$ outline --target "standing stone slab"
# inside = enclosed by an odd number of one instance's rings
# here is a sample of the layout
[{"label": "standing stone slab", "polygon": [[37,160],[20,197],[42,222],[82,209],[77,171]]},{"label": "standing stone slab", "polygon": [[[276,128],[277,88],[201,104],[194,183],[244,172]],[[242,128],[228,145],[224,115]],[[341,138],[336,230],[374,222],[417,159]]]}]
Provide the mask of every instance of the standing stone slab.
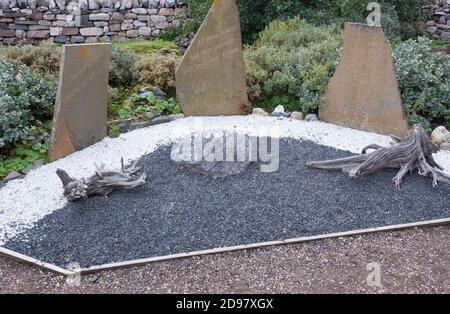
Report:
[{"label": "standing stone slab", "polygon": [[85,148],[103,139],[107,134],[107,92],[108,78],[111,55],[111,43],[99,44],[67,45],[63,47],[57,96],[53,121],[52,143],[49,155],[51,161],[57,160],[74,152]]},{"label": "standing stone slab", "polygon": [[235,115],[243,114],[248,108],[248,103],[245,74],[238,9],[235,0],[215,0],[208,14],[176,71],[176,79],[177,97],[186,115],[202,116]]},{"label": "standing stone slab", "polygon": [[389,45],[380,26],[371,26],[360,24],[346,23],[344,34],[344,50],[339,64],[334,75],[328,85],[325,104],[319,111],[320,120],[358,129],[403,137],[407,132],[408,126],[402,104],[401,94],[398,85]]}]

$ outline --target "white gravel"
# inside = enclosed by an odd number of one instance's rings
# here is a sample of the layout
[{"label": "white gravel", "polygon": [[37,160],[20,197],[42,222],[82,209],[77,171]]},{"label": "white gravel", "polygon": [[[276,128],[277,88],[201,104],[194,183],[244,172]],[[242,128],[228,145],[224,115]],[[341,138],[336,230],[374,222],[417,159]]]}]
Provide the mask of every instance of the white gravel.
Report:
[{"label": "white gravel", "polygon": [[[57,168],[62,168],[75,177],[90,177],[94,172],[95,168],[94,164],[103,164],[109,169],[118,169],[120,165],[120,158],[123,157],[129,161],[137,159],[156,150],[159,146],[169,144],[173,141],[196,131],[205,130],[213,130],[236,131],[261,136],[267,135],[300,139],[307,139],[320,144],[355,153],[359,153],[366,145],[374,143],[381,145],[388,146],[391,139],[387,136],[347,128],[322,122],[307,122],[289,119],[281,119],[251,115],[249,116],[217,117],[193,117],[177,120],[167,124],[158,125],[124,134],[115,139],[108,138],[84,150],[30,172],[24,179],[16,180],[10,182],[0,189],[0,245],[4,244],[8,239],[22,232],[47,215],[58,209],[62,208],[67,202],[64,197],[61,183],[55,172]],[[436,155],[436,159],[450,174],[450,152],[441,152]]]}]

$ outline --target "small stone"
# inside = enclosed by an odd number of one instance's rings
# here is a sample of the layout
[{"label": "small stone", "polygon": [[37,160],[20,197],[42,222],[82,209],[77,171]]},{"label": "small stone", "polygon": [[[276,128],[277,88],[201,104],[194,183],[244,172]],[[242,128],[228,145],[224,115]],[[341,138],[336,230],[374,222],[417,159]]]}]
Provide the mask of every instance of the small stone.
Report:
[{"label": "small stone", "polygon": [[151,125],[156,125],[170,122],[173,120],[169,117],[171,116],[158,116],[160,117],[153,118],[151,121]]},{"label": "small stone", "polygon": [[54,40],[55,43],[65,44],[66,43],[71,41],[69,40],[71,40],[69,36],[56,36]]},{"label": "small stone", "polygon": [[71,43],[75,44],[78,43],[83,43],[85,42],[85,38],[82,36],[72,36],[71,39]]},{"label": "small stone", "polygon": [[285,113],[284,107],[281,105],[279,105],[279,107],[278,105],[272,113],[272,116],[277,117],[283,117]]},{"label": "small stone", "polygon": [[135,8],[131,10],[132,13],[140,15],[143,15],[147,14],[147,9],[143,8]]},{"label": "small stone", "polygon": [[80,34],[84,36],[99,36],[103,35],[103,28],[93,27],[89,27],[91,28],[81,28],[80,30]]},{"label": "small stone", "polygon": [[33,170],[37,169],[42,166],[44,165],[44,164],[43,160],[37,160],[32,163],[33,164],[28,165],[25,169],[21,171],[23,174],[27,174]]},{"label": "small stone", "polygon": [[87,281],[91,283],[96,283],[99,278],[99,276],[97,275],[90,275],[89,277],[88,275]]},{"label": "small stone", "polygon": [[446,140],[450,136],[450,132],[443,126],[439,126],[432,132],[431,137],[432,141],[439,145],[447,141]]},{"label": "small stone", "polygon": [[6,182],[22,178],[23,176],[24,178],[24,175],[18,172],[14,171],[10,173],[9,172],[8,176],[5,177],[4,180]]},{"label": "small stone", "polygon": [[269,115],[266,111],[261,108],[254,108],[252,112],[253,115],[265,116],[269,116]]},{"label": "small stone", "polygon": [[184,118],[184,114],[173,114],[168,117],[172,120],[170,121],[173,121],[178,120]]},{"label": "small stone", "polygon": [[148,37],[151,36],[152,32],[152,29],[149,27],[143,26],[145,27],[140,27],[139,30],[139,35],[144,37]]},{"label": "small stone", "polygon": [[167,100],[166,95],[158,86],[153,86],[152,91],[153,93],[158,99],[163,100]]},{"label": "small stone", "polygon": [[50,34],[50,31],[48,30],[39,30],[35,31],[28,31],[27,36],[27,38],[36,39],[45,39],[49,38]]},{"label": "small stone", "polygon": [[290,118],[297,120],[304,120],[304,116],[302,112],[295,111],[291,113]]},{"label": "small stone", "polygon": [[125,123],[121,123],[117,125],[118,129],[120,134],[123,134],[128,132],[128,128],[126,124]]},{"label": "small stone", "polygon": [[130,126],[129,131],[132,131],[148,127],[149,125],[150,127],[151,122],[147,121],[145,122],[140,122],[134,123]]},{"label": "small stone", "polygon": [[110,17],[108,13],[98,13],[96,14],[90,14],[89,16],[89,20],[94,21],[109,21],[110,19]]},{"label": "small stone", "polygon": [[440,149],[446,151],[450,151],[450,143],[444,143],[440,145]]},{"label": "small stone", "polygon": [[308,114],[307,116],[306,114],[305,121],[311,122],[313,121],[317,121],[319,120],[316,114]]},{"label": "small stone", "polygon": [[128,30],[126,33],[127,37],[132,38],[138,37],[139,35],[139,30],[131,29],[133,30]]}]

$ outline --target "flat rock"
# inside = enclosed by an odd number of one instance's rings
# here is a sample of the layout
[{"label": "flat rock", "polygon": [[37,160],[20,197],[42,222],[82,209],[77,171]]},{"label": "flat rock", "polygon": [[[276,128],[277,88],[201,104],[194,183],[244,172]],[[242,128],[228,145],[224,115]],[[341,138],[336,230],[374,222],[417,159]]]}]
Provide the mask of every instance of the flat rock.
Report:
[{"label": "flat rock", "polygon": [[24,175],[18,172],[14,171],[13,171],[7,175],[4,179],[4,182],[6,182],[22,178],[23,176],[24,178]]},{"label": "flat rock", "polygon": [[304,116],[302,112],[295,111],[291,113],[290,117],[291,119],[300,120],[304,120]]},{"label": "flat rock", "polygon": [[340,62],[333,77],[329,82],[325,96],[326,100],[325,105],[319,109],[319,116],[321,120],[353,128],[401,137],[405,136],[409,128],[403,108],[401,96],[397,81],[389,45],[380,26],[371,26],[360,24],[346,23],[344,34],[344,48]]},{"label": "flat rock", "polygon": [[248,109],[248,103],[239,16],[237,6],[234,0],[227,1],[214,1],[208,14],[177,69],[176,74],[176,82],[177,98],[181,105],[184,113],[189,116],[241,115]]},{"label": "flat rock", "polygon": [[57,160],[74,152],[85,148],[103,139],[107,134],[107,98],[108,78],[111,55],[111,44],[103,43],[99,44],[67,45],[63,47],[61,67],[54,117],[54,124],[52,132],[51,147],[49,154],[51,162]]}]

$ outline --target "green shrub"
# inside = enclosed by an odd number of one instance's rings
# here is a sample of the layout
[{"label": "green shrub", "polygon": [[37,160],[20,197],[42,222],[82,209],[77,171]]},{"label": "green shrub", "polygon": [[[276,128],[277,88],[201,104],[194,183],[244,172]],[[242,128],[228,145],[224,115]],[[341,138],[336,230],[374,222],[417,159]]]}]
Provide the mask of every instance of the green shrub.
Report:
[{"label": "green shrub", "polygon": [[409,40],[393,47],[393,58],[405,108],[408,118],[411,123],[421,123],[426,129],[430,130],[433,124],[444,124],[450,122],[450,56],[431,52],[432,46],[432,42],[425,38],[419,38],[416,40]]},{"label": "green shrub", "polygon": [[244,53],[249,94],[255,104],[265,107],[273,107],[280,104],[286,105],[288,110],[301,110],[306,113],[316,111],[322,103],[322,98],[328,82],[335,70],[339,58],[342,41],[340,28],[335,27],[313,26],[300,19],[292,19],[286,22],[272,22],[265,31],[261,33],[259,39],[251,46],[246,47]]},{"label": "green shrub", "polygon": [[13,64],[15,68],[22,66],[26,66],[32,71],[38,74],[48,80],[57,80],[60,62],[61,47],[55,44],[44,43],[38,46],[28,45],[2,46],[0,44],[0,60],[5,60]]},{"label": "green shrub", "polygon": [[175,87],[175,71],[180,59],[179,57],[171,54],[165,56],[157,54],[153,54],[138,61],[135,65],[134,70],[137,80],[140,85],[156,85],[164,91],[172,94]]},{"label": "green shrub", "polygon": [[[296,17],[307,20],[310,24],[319,25],[341,24],[346,21],[365,23],[369,12],[365,10],[370,0],[237,0],[241,19],[242,36],[244,43],[250,43],[257,38],[257,33],[261,31],[272,21],[280,19],[285,20]],[[382,8],[382,25],[389,38],[392,39],[401,34],[403,38],[409,38],[421,33],[420,23],[424,20],[425,15],[421,8],[431,0],[378,0]],[[206,15],[211,2],[210,0],[187,0],[188,11],[198,26]]]},{"label": "green shrub", "polygon": [[128,86],[133,85],[134,78],[133,73],[133,68],[138,59],[138,57],[126,49],[114,46],[112,48],[112,56],[109,75],[109,84],[111,87]]},{"label": "green shrub", "polygon": [[37,127],[49,119],[51,119],[56,90],[56,86],[53,82],[44,80],[24,66],[20,66],[16,68],[10,63],[0,59],[0,90],[2,91],[0,95],[0,149],[19,141],[27,142],[32,141],[37,131]]},{"label": "green shrub", "polygon": [[21,171],[27,167],[31,163],[37,160],[42,160],[47,161],[48,143],[41,144],[39,143],[32,145],[17,145],[9,154],[8,159],[2,160],[0,158],[0,179],[6,176],[13,171]]}]

